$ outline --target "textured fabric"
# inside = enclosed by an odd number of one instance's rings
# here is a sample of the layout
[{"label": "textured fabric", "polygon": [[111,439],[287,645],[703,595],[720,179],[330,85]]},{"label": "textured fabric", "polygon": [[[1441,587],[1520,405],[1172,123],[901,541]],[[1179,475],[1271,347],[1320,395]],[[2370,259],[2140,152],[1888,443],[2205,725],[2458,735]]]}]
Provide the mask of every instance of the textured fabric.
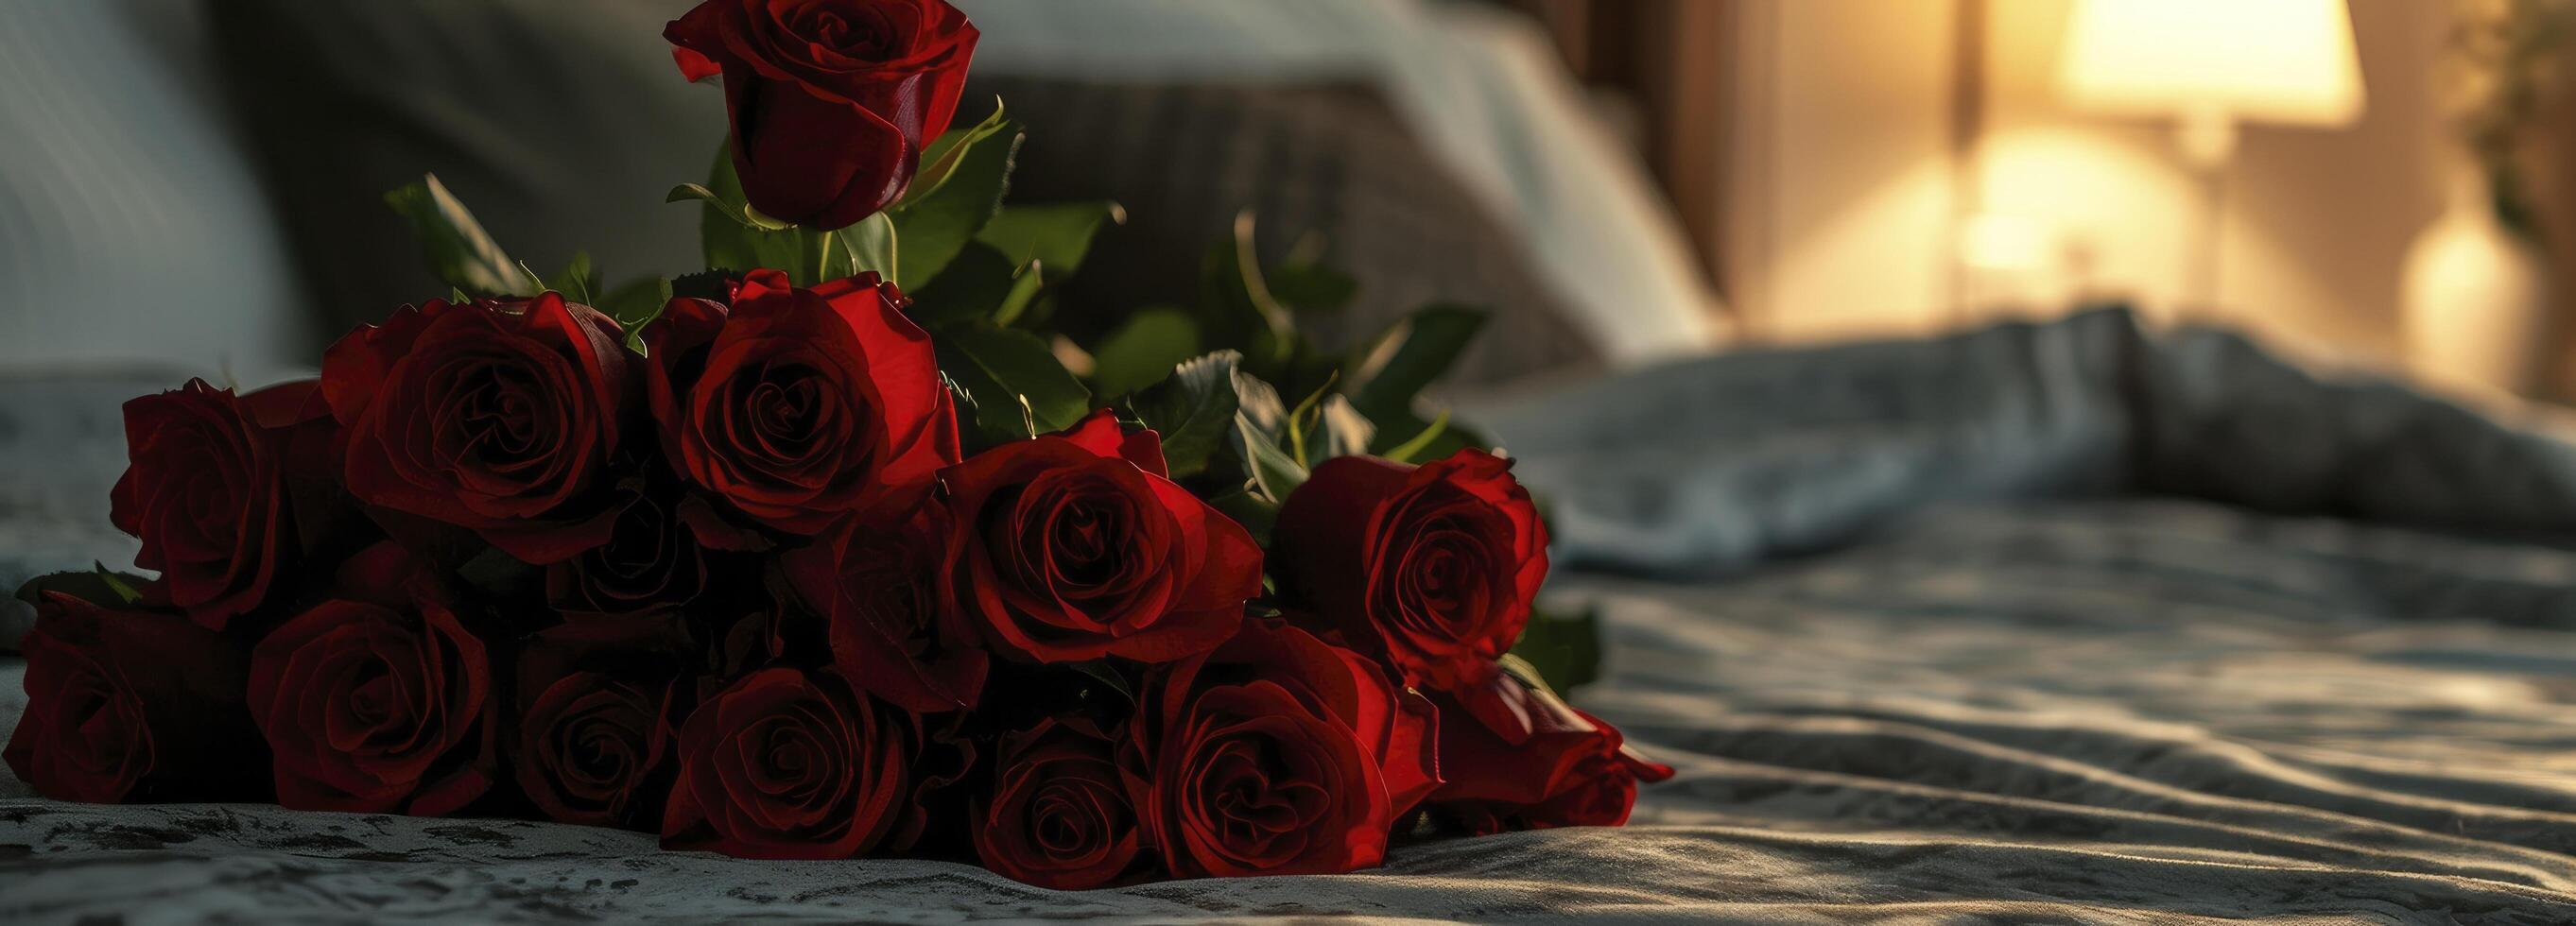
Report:
[{"label": "textured fabric", "polygon": [[[1178,882],[1074,895],[1031,889],[964,866],[918,862],[763,863],[656,851],[649,836],[532,823],[309,814],[246,806],[93,807],[42,801],[0,781],[0,920],[73,921],[86,916],[448,920],[1089,919],[1159,922],[1335,915],[1469,922],[1618,919],[1782,923],[2572,923],[2576,917],[2576,468],[2564,442],[2489,422],[2383,383],[2319,381],[2215,332],[2150,338],[2119,313],[1928,341],[1737,357],[1656,371],[1489,411],[1521,454],[1523,474],[1555,498],[1569,570],[1549,594],[1602,609],[1606,677],[1575,696],[1680,774],[1643,792],[1632,827],[1548,831],[1397,847],[1384,869],[1349,876]],[[9,662],[0,672],[0,724],[21,710]]]}]

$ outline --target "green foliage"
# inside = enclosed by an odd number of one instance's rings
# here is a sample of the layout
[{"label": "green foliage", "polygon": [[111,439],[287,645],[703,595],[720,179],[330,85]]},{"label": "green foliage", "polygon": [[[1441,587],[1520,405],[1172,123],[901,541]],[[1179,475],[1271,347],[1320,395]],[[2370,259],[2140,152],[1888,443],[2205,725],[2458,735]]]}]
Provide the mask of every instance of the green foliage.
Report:
[{"label": "green foliage", "polygon": [[39,603],[44,592],[63,594],[101,607],[120,608],[134,605],[140,598],[140,590],[149,580],[141,576],[109,570],[103,564],[94,561],[92,569],[48,573],[31,578],[17,589],[15,597],[30,604]]},{"label": "green foliage", "polygon": [[1094,363],[1093,383],[1098,393],[1105,397],[1124,396],[1173,376],[1175,366],[1202,352],[1197,323],[1182,309],[1157,305],[1133,312],[1122,325],[1100,340],[1093,352]]},{"label": "green foliage", "polygon": [[1035,261],[1059,278],[1076,273],[1100,227],[1125,223],[1127,217],[1122,207],[1113,201],[1083,202],[1003,206],[975,235],[976,240],[995,248],[1016,265]]},{"label": "green foliage", "polygon": [[1169,377],[1138,392],[1128,403],[1136,417],[1160,434],[1167,464],[1174,478],[1188,478],[1206,472],[1219,457],[1234,429],[1240,403],[1237,381],[1241,356],[1230,350],[1207,354],[1176,365]]},{"label": "green foliage", "polygon": [[603,287],[600,275],[586,251],[577,251],[565,269],[546,281],[546,289],[559,293],[571,301],[597,307],[598,295]]},{"label": "green foliage", "polygon": [[1568,691],[1597,679],[1601,658],[1598,610],[1589,607],[1570,614],[1560,614],[1535,606],[1526,628],[1506,658],[1507,670],[1517,661],[1525,680],[1544,690]]},{"label": "green foliage", "polygon": [[440,280],[469,295],[482,297],[531,296],[544,290],[546,283],[507,256],[467,209],[432,175],[424,175],[422,180],[386,193],[386,203],[410,222],[423,247],[430,269]]},{"label": "green foliage", "polygon": [[983,447],[1070,427],[1091,410],[1090,394],[1057,360],[1046,342],[1031,333],[978,322],[947,327],[934,334],[940,367],[973,404],[971,415],[961,408],[961,425],[967,425],[969,443]]},{"label": "green foliage", "polygon": [[905,261],[894,278],[907,292],[937,277],[998,212],[1023,134],[1017,123],[1006,118],[998,104],[993,114],[973,128],[947,133],[925,153],[925,161],[935,155],[939,163],[915,178],[913,188],[888,211],[896,236],[903,242]]},{"label": "green foliage", "polygon": [[625,343],[628,349],[640,355],[646,353],[642,337],[645,327],[660,316],[673,296],[674,284],[668,277],[652,276],[631,281],[607,292],[594,306],[618,322],[625,333]]}]

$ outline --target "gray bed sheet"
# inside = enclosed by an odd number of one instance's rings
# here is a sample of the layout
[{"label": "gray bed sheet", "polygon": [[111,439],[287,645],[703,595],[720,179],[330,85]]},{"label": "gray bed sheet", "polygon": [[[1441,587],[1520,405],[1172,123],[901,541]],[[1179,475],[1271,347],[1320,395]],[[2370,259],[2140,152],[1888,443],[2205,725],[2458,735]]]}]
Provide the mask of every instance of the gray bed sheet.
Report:
[{"label": "gray bed sheet", "polygon": [[[899,861],[772,863],[661,851],[644,835],[527,822],[317,814],[239,805],[104,807],[44,802],[0,781],[0,921],[385,920],[1234,920],[1322,916],[1475,922],[1683,919],[1754,923],[2576,923],[2576,450],[2377,382],[2324,382],[2220,333],[2148,336],[2123,314],[2103,313],[1934,341],[1738,356],[1671,367],[1483,411],[1555,504],[1565,571],[1548,594],[1600,605],[1608,629],[1606,677],[1576,695],[1679,774],[1644,793],[1631,827],[1545,831],[1401,847],[1384,869],[1346,876],[1177,882],[1074,894],[1028,888],[965,866]],[[0,669],[0,725],[19,713],[15,663]]]}]

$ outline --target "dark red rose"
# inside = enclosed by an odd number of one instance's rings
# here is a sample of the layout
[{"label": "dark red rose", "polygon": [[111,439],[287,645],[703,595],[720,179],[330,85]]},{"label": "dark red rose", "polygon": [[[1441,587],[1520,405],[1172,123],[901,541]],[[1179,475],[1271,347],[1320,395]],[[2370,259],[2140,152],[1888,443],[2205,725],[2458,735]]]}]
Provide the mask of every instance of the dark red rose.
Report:
[{"label": "dark red rose", "polygon": [[486,792],[494,778],[494,727],[488,716],[492,689],[485,647],[436,596],[423,594],[401,607],[341,598],[325,601],[271,631],[252,651],[248,691],[249,709],[274,753],[277,802],[290,808],[357,812],[394,812],[430,816],[455,812]]},{"label": "dark red rose", "polygon": [[1113,656],[1147,662],[1165,662],[1205,651],[1230,637],[1242,620],[1242,603],[1260,592],[1262,552],[1243,528],[1170,480],[1153,431],[1122,435],[1116,419],[1103,409],[1066,432],[996,446],[942,473],[952,531],[947,553],[946,608],[984,636],[996,651],[1023,661],[1062,662]]},{"label": "dark red rose", "polygon": [[891,529],[857,528],[784,555],[779,571],[803,606],[824,623],[834,668],[853,684],[908,710],[926,713],[970,708],[978,701],[989,667],[989,657],[957,621],[941,619],[939,593],[944,532],[938,512],[927,509],[906,525]]},{"label": "dark red rose", "polygon": [[680,768],[664,817],[663,844],[666,848],[708,850],[738,857],[773,859],[841,859],[899,845],[909,838],[915,797],[910,762],[920,733],[913,717],[857,692],[829,674],[774,667],[751,673],[696,707],[680,732]]},{"label": "dark red rose", "polygon": [[1528,494],[1508,473],[1510,462],[1471,448],[1418,467],[1367,457],[1339,457],[1320,464],[1283,504],[1273,535],[1273,560],[1283,582],[1301,604],[1343,631],[1354,643],[1384,653],[1409,682],[1444,689],[1480,684],[1494,673],[1494,661],[1516,641],[1527,622],[1534,596],[1547,571],[1546,533]]},{"label": "dark red rose", "polygon": [[515,744],[515,771],[522,790],[551,820],[657,831],[676,739],[673,718],[687,669],[685,637],[674,617],[647,614],[628,621],[566,623],[538,633],[527,642],[517,661],[519,721]]},{"label": "dark red rose", "polygon": [[962,13],[942,0],[708,0],[669,24],[664,34],[684,75],[692,82],[721,74],[731,120],[733,163],[751,205],[771,217],[815,228],[835,230],[855,223],[899,199],[912,179],[923,147],[946,130],[954,115],[978,33]]},{"label": "dark red rose", "polygon": [[991,796],[973,808],[975,849],[985,868],[1026,883],[1061,890],[1082,890],[1120,882],[1133,871],[1141,851],[1139,824],[1116,761],[1113,740],[1084,722],[1062,722],[1050,717],[1030,729],[1006,735],[1002,739]]},{"label": "dark red rose", "polygon": [[1431,695],[1440,710],[1439,745],[1446,781],[1433,796],[1430,806],[1436,816],[1479,836],[1509,830],[1571,826],[1618,826],[1627,820],[1639,783],[1669,779],[1673,769],[1644,759],[1624,745],[1619,730],[1506,673],[1496,672],[1483,684],[1456,692]]},{"label": "dark red rose", "polygon": [[242,701],[245,657],[238,644],[179,615],[107,609],[58,593],[46,593],[37,604],[38,618],[20,644],[27,662],[23,683],[28,704],[5,748],[5,761],[17,777],[48,798],[88,802],[209,801],[258,799],[267,796],[266,753]]},{"label": "dark red rose", "polygon": [[1280,622],[1251,619],[1237,636],[1209,654],[1172,665],[1147,684],[1125,765],[1127,783],[1149,836],[1174,874],[1183,877],[1347,872],[1380,864],[1392,826],[1440,783],[1432,708],[1421,696],[1396,686],[1372,660]]},{"label": "dark red rose", "polygon": [[322,369],[321,387],[346,436],[345,482],[350,493],[367,504],[471,530],[518,559],[540,564],[559,561],[608,540],[616,512],[588,502],[620,440],[620,419],[628,382],[627,359],[615,321],[550,292],[533,299],[460,303],[437,301],[398,310],[383,326],[361,326],[328,349]]},{"label": "dark red rose", "polygon": [[[181,389],[131,400],[124,407],[130,466],[111,491],[111,522],[143,541],[136,565],[161,572],[154,593],[209,628],[222,630],[232,618],[262,605],[279,570],[291,567],[300,552],[297,514],[287,473],[298,468],[295,453],[327,448],[328,411],[314,398],[313,382],[288,383],[237,398],[233,392],[193,379]],[[337,506],[327,493],[302,498],[307,525],[318,524]],[[319,429],[318,439],[298,442],[299,432]],[[320,539],[318,527],[306,531],[308,541]]]},{"label": "dark red rose", "polygon": [[557,610],[578,616],[619,616],[678,609],[693,602],[708,580],[707,556],[694,533],[679,519],[679,492],[637,476],[619,481],[608,507],[615,512],[613,528],[606,542],[546,568],[547,599]]},{"label": "dark red rose", "polygon": [[901,313],[905,297],[871,273],[809,289],[792,288],[777,271],[757,270],[744,277],[729,308],[702,299],[673,299],[662,318],[646,329],[648,394],[667,457],[687,479],[763,525],[791,534],[814,535],[854,515],[887,521],[908,512],[927,495],[936,472],[959,458],[955,416],[928,336]]}]

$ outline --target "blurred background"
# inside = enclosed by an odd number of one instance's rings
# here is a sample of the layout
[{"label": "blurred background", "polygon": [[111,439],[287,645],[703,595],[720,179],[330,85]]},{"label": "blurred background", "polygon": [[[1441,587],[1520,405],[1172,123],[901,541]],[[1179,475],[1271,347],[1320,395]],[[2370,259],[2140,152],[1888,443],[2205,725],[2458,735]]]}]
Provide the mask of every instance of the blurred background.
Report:
[{"label": "blurred background", "polygon": [[[1003,97],[1031,130],[1015,200],[1119,198],[1132,218],[1062,298],[1104,315],[1188,296],[1201,250],[1251,208],[1266,256],[1322,254],[1361,282],[1353,333],[1435,298],[1493,306],[1497,321],[1460,375],[1469,386],[1560,379],[1689,352],[1935,332],[2124,302],[2156,322],[2227,324],[2310,361],[2408,373],[2441,389],[2484,397],[2576,397],[2576,244],[2550,230],[2576,226],[2576,106],[2559,87],[2568,0],[958,0],[985,32],[969,100]],[[336,332],[437,292],[381,191],[434,170],[516,254],[548,267],[587,249],[613,278],[694,268],[695,212],[659,201],[671,184],[701,177],[723,130],[720,93],[680,81],[658,31],[684,0],[457,0],[332,4],[277,0],[0,0],[0,159],[0,383],[142,368],[218,373],[251,385],[307,369]]]}]

